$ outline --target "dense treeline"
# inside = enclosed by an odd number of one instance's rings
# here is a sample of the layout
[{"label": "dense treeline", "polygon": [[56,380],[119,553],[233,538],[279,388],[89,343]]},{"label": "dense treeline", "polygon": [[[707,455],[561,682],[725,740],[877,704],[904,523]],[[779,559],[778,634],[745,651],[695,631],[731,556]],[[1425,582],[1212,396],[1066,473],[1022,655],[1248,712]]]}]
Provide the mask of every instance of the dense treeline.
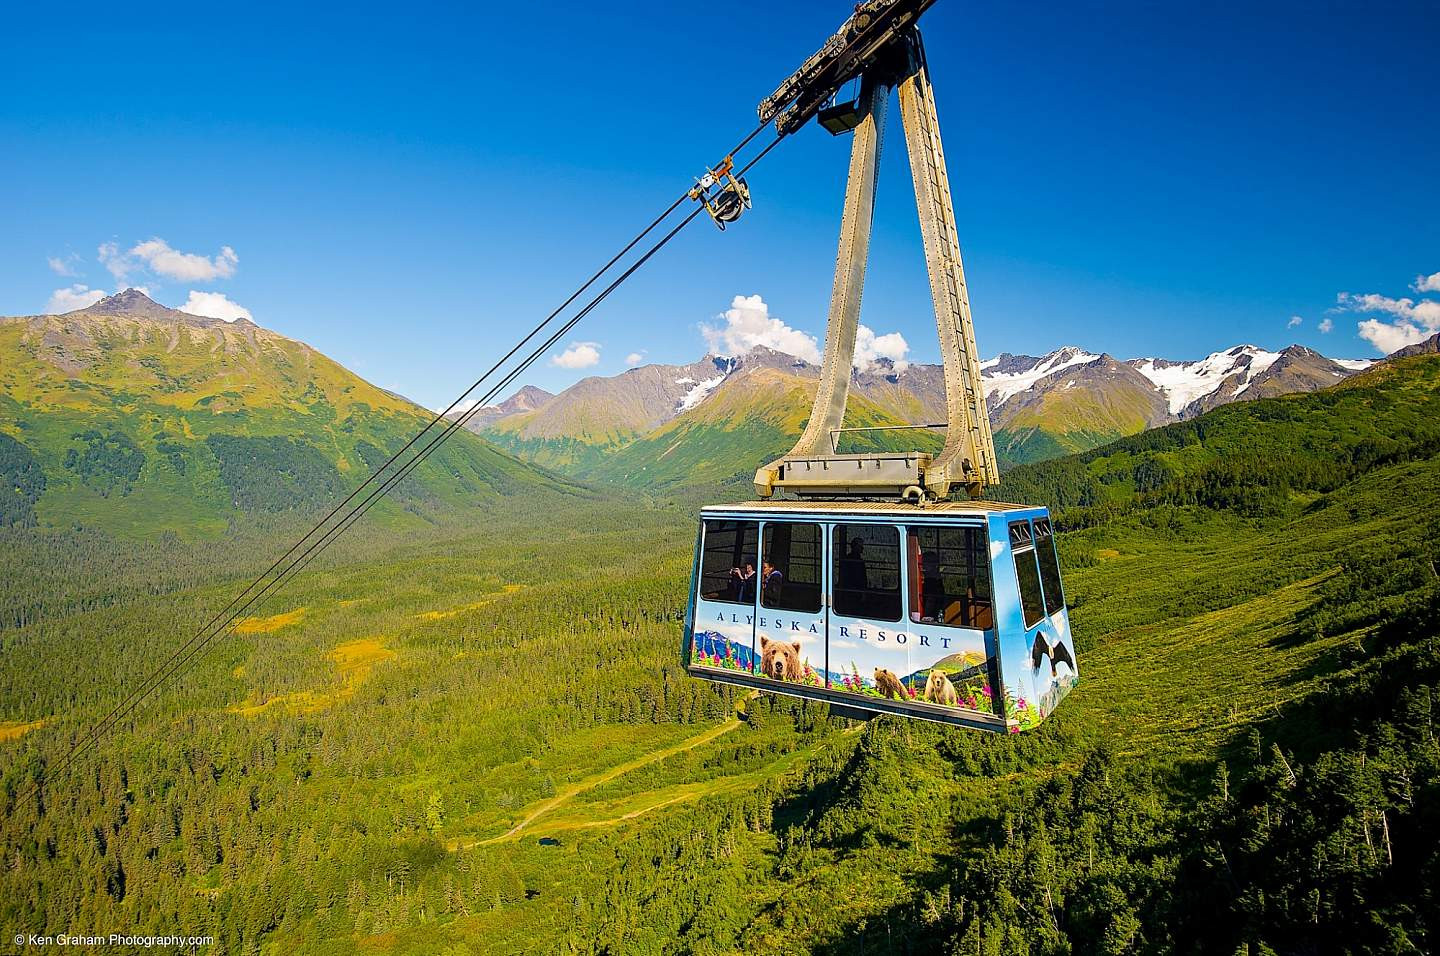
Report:
[{"label": "dense treeline", "polygon": [[1422,356],[1389,364],[1326,391],[1223,406],[1199,418],[1147,431],[1071,458],[1018,467],[1006,475],[998,494],[1007,500],[1040,501],[1062,510],[1062,524],[1069,528],[1089,526],[1159,505],[1188,506],[1230,511],[1253,518],[1283,516],[1298,494],[1331,492],[1376,469],[1407,461],[1428,459],[1440,452],[1440,365]]},{"label": "dense treeline", "polygon": [[1433,640],[1440,629],[1440,587],[1433,564],[1440,556],[1433,539],[1410,547],[1378,546],[1356,550],[1357,564],[1329,582],[1323,599],[1296,624],[1297,629],[1337,628],[1366,635],[1349,653],[1343,678],[1330,683],[1293,712],[1262,722],[1213,767],[1211,778],[1195,789],[1195,802],[1176,801],[1168,791],[1174,782],[1142,763],[1121,760],[1108,747],[1093,751],[1076,771],[1055,776],[1003,818],[993,846],[957,864],[945,891],[955,902],[937,921],[956,951],[1099,952],[1314,952],[1401,953],[1430,950],[1438,926],[1440,873],[1440,748],[1434,727],[1440,715],[1440,657]]},{"label": "dense treeline", "polygon": [[46,484],[43,470],[30,450],[23,443],[0,431],[0,527],[14,526],[30,527],[35,524],[34,503],[44,492]]},{"label": "dense treeline", "polygon": [[188,628],[228,600],[247,558],[237,536],[207,549],[174,541],[122,546],[98,534],[5,529],[0,638],[0,794],[4,815],[0,928],[52,933],[94,927],[215,932],[218,952],[953,953],[1429,952],[1435,945],[1440,859],[1440,756],[1434,728],[1440,703],[1440,459],[1433,454],[1440,360],[1420,361],[1320,396],[1249,403],[1088,455],[1024,469],[1025,495],[1090,489],[1094,500],[1060,499],[1070,530],[1061,541],[1082,681],[1062,708],[1034,732],[1001,738],[886,718],[859,726],[786,698],[748,698],[687,678],[679,664],[679,622],[694,528],[688,508],[518,497],[477,527],[363,535],[337,548],[238,634],[219,645],[178,690],[164,692],[37,799],[25,794],[88,721],[104,713]]}]

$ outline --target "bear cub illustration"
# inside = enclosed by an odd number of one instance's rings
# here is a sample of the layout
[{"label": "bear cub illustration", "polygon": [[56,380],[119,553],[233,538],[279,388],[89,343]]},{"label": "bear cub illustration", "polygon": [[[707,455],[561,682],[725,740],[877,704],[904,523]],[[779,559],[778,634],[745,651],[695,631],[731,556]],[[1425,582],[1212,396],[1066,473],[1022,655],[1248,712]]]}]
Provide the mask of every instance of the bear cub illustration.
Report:
[{"label": "bear cub illustration", "polygon": [[953,684],[945,674],[938,670],[931,670],[928,676],[924,695],[925,699],[934,703],[949,706],[958,706],[958,694]]},{"label": "bear cub illustration", "polygon": [[763,633],[760,637],[761,649],[761,671],[768,677],[778,680],[799,681],[803,677],[804,669],[801,659],[801,644],[773,641]]},{"label": "bear cub illustration", "polygon": [[888,699],[907,699],[908,695],[902,683],[894,673],[884,668],[876,667],[874,673],[874,681],[877,689]]}]

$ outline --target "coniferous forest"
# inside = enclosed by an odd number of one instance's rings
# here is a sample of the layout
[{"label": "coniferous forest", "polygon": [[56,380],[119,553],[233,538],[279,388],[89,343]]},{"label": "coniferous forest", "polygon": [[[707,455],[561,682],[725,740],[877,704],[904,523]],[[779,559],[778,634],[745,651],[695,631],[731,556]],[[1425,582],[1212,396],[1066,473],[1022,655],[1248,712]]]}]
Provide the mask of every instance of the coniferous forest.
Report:
[{"label": "coniferous forest", "polygon": [[[1015,468],[997,497],[1052,506],[1083,679],[1055,715],[1027,734],[995,736],[887,717],[863,723],[828,715],[825,706],[725,690],[687,677],[680,663],[681,623],[701,491],[681,489],[664,498],[567,484],[553,491],[477,498],[469,511],[402,513],[359,527],[64,772],[51,769],[78,738],[294,538],[293,514],[270,512],[209,539],[37,525],[31,508],[45,477],[0,434],[0,463],[15,499],[0,506],[0,806],[3,810],[0,936],[110,931],[213,933],[215,953],[978,953],[1424,953],[1436,950],[1440,917],[1440,357],[1394,360],[1327,391],[1235,404],[1073,457]],[[71,472],[115,495],[136,478],[135,449],[102,430],[76,440]],[[222,474],[254,467],[253,453],[224,438],[210,444]],[[272,442],[264,447],[297,482],[312,466],[304,450]]]}]

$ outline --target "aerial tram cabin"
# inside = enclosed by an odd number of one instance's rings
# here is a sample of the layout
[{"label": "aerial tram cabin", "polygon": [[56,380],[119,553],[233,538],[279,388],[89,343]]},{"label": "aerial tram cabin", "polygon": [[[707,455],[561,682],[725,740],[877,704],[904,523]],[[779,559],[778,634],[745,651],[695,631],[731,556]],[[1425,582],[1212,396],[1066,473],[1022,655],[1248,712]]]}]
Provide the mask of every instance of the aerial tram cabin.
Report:
[{"label": "aerial tram cabin", "polygon": [[685,623],[687,668],[695,677],[829,703],[837,710],[924,718],[979,729],[1011,733],[1034,726],[1052,711],[1078,678],[1051,522],[1046,508],[986,502],[950,502],[920,508],[907,504],[843,501],[763,501],[703,508]]},{"label": "aerial tram cabin", "polygon": [[[756,471],[756,501],[702,508],[685,623],[684,663],[691,674],[708,680],[824,702],[848,717],[892,714],[999,732],[1017,732],[1034,726],[1050,714],[1079,678],[1051,522],[1047,508],[973,500],[999,482],[950,190],[923,44],[914,22],[934,0],[867,0],[828,42],[760,104],[757,113],[783,137],[814,117],[833,135],[852,134],[851,158],[820,381],[806,429],[790,453]],[[897,89],[937,323],[945,381],[947,422],[946,429],[940,453],[838,454],[847,400],[871,229],[879,151],[891,91]],[[750,190],[731,173],[729,157],[691,192],[722,228],[750,206]],[[852,79],[860,80],[855,101],[834,104],[837,91]]]}]

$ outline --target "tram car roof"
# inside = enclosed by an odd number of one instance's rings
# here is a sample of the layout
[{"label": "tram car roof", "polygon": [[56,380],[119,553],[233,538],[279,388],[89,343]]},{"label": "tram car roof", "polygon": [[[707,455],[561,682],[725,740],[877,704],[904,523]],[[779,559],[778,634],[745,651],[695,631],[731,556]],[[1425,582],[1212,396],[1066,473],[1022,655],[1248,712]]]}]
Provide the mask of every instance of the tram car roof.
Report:
[{"label": "tram car roof", "polygon": [[1046,511],[1044,506],[980,500],[933,502],[922,505],[895,501],[817,500],[753,500],[729,504],[708,505],[701,508],[701,517],[745,513],[759,516],[802,515],[821,515],[839,517],[893,517],[911,520],[920,518],[977,517],[993,514]]}]

